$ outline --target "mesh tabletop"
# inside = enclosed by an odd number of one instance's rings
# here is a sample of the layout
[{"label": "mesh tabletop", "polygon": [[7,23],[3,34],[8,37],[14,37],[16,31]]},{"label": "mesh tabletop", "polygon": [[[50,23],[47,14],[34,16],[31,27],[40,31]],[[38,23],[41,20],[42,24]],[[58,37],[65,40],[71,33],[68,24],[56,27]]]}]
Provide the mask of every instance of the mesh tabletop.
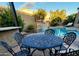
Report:
[{"label": "mesh tabletop", "polygon": [[62,43],[63,45],[63,40],[59,37],[52,35],[46,35],[43,33],[35,33],[33,34],[27,35],[27,36],[23,38],[22,43],[25,47],[35,48],[44,49],[57,47],[61,45]]}]

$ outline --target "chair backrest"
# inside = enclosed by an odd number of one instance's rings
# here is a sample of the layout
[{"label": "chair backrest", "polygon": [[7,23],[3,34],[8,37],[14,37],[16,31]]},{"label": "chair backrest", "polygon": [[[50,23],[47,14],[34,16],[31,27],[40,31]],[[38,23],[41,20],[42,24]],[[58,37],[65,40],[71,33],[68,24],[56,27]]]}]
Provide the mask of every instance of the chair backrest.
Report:
[{"label": "chair backrest", "polygon": [[23,36],[24,37],[20,32],[16,32],[14,35],[14,38],[18,44],[19,46],[21,44],[22,40]]},{"label": "chair backrest", "polygon": [[55,35],[55,31],[52,29],[47,29],[45,32],[45,34],[51,35]]},{"label": "chair backrest", "polygon": [[63,39],[66,44],[70,46],[74,41],[76,38],[76,33],[72,32],[68,32],[70,33],[66,33]]},{"label": "chair backrest", "polygon": [[13,56],[15,52],[12,50],[12,48],[6,43],[8,42],[0,41],[0,44],[8,51],[9,51]]}]

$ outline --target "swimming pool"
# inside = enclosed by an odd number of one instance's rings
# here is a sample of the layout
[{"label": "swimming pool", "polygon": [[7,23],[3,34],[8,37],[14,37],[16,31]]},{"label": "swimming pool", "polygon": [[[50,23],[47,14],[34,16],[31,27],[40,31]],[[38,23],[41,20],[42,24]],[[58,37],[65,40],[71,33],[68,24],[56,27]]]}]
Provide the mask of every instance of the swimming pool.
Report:
[{"label": "swimming pool", "polygon": [[[58,36],[63,36],[68,32],[75,32],[78,37],[79,35],[79,29],[74,27],[66,27],[62,26],[59,26],[55,27],[51,27],[48,29],[53,29],[55,31],[55,35]],[[43,28],[42,31],[43,33],[46,29],[47,31],[47,28]]]},{"label": "swimming pool", "polygon": [[55,30],[55,35],[58,36],[64,36],[67,32],[66,28],[51,28]]},{"label": "swimming pool", "polygon": [[72,32],[76,33],[77,36],[79,36],[79,29],[74,27],[52,27],[51,29],[55,30],[55,35],[59,36],[63,36],[68,32]]}]

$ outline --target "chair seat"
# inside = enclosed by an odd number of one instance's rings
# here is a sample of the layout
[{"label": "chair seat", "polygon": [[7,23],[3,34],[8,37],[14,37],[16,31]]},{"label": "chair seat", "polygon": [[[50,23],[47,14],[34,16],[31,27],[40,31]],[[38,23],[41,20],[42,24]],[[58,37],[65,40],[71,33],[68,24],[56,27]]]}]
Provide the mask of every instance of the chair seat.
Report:
[{"label": "chair seat", "polygon": [[63,47],[62,45],[61,50],[66,50],[68,48],[64,46]]},{"label": "chair seat", "polygon": [[14,56],[28,56],[29,54],[30,53],[26,50],[22,50],[22,51],[15,53]]},{"label": "chair seat", "polygon": [[62,51],[61,50],[65,50],[68,49],[64,46],[62,46],[61,49],[59,48],[61,47],[57,47],[54,49],[58,50]]}]

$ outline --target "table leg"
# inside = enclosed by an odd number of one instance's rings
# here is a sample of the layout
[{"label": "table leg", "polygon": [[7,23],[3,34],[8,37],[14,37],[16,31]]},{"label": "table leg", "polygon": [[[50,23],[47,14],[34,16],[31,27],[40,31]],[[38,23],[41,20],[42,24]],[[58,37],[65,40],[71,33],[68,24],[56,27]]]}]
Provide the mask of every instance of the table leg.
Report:
[{"label": "table leg", "polygon": [[55,54],[56,56],[59,52],[60,54],[60,52],[62,45],[60,45],[60,49],[58,50],[55,49]]},{"label": "table leg", "polygon": [[45,51],[43,49],[43,53],[45,57]]},{"label": "table leg", "polygon": [[34,49],[31,54],[32,55],[37,49]]},{"label": "table leg", "polygon": [[53,55],[52,48],[50,48],[49,51],[49,55],[52,56]]},{"label": "table leg", "polygon": [[57,55],[58,51],[59,50],[55,50],[55,55]]},{"label": "table leg", "polygon": [[28,48],[30,54],[31,51],[31,50],[32,49]]}]

